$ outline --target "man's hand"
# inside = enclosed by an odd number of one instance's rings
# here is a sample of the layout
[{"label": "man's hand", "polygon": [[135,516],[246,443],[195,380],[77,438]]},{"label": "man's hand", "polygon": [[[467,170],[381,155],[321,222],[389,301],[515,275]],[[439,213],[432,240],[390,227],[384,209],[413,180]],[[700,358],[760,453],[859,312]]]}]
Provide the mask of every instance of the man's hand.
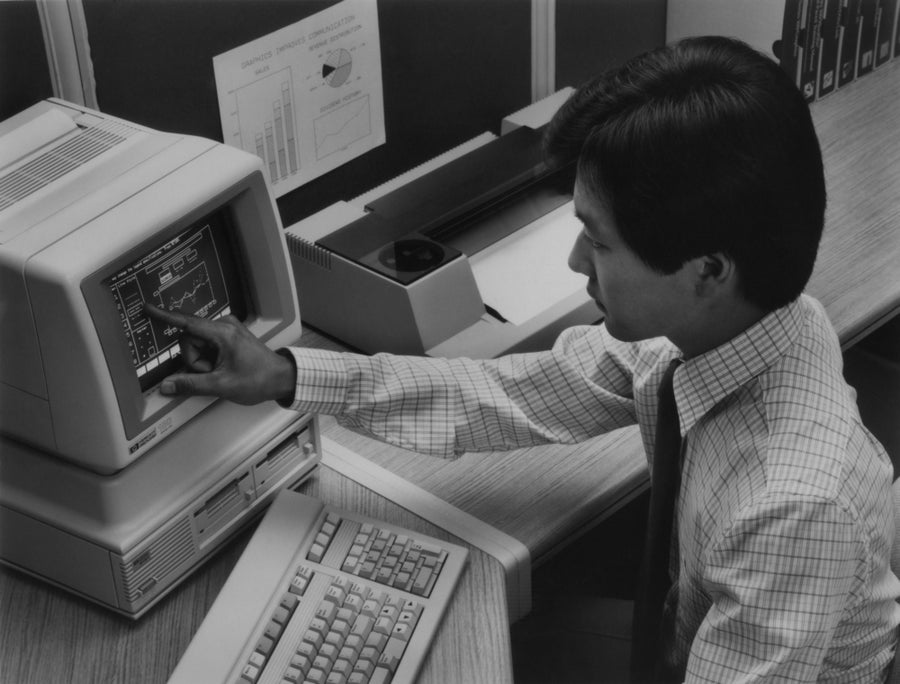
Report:
[{"label": "man's hand", "polygon": [[230,315],[215,321],[160,309],[148,303],[144,308],[150,317],[182,330],[180,342],[182,359],[190,372],[173,374],[161,382],[160,391],[166,395],[207,395],[220,397],[245,405],[255,404],[268,400],[289,400],[293,397],[296,378],[296,368],[291,360],[271,350],[261,342],[237,319]]}]

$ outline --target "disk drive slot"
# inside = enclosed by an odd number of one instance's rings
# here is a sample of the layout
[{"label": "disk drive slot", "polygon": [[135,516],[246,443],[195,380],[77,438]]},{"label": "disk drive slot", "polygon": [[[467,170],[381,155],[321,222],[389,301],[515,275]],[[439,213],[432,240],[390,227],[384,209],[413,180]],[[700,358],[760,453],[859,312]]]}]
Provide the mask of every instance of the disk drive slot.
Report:
[{"label": "disk drive slot", "polygon": [[210,536],[234,518],[237,512],[249,506],[253,497],[252,488],[252,479],[247,472],[222,487],[205,502],[194,514],[194,521],[197,534],[201,544]]},{"label": "disk drive slot", "polygon": [[267,451],[266,455],[256,463],[253,470],[256,487],[257,496],[280,481],[282,474],[291,469],[304,459],[312,457],[309,448],[304,448],[306,440],[310,437],[308,427],[287,436]]}]

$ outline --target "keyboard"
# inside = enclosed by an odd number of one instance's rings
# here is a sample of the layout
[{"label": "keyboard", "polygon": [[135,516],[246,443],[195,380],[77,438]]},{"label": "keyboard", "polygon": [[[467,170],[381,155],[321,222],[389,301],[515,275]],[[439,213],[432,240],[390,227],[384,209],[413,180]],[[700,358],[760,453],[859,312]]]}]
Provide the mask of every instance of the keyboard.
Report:
[{"label": "keyboard", "polygon": [[322,684],[413,683],[465,566],[467,551],[463,547],[334,507],[292,490],[281,491],[258,527],[170,679],[169,684],[221,683],[226,684]]}]

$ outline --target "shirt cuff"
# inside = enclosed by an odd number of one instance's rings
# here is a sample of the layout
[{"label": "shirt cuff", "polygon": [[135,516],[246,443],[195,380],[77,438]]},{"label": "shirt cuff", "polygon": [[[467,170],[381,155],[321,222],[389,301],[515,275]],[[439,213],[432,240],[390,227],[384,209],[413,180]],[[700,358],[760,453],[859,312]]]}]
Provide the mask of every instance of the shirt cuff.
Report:
[{"label": "shirt cuff", "polygon": [[316,349],[304,348],[286,347],[277,351],[281,353],[289,353],[296,366],[296,383],[292,402],[279,402],[282,406],[298,411],[336,415],[341,413],[346,403],[348,376],[342,353]]}]

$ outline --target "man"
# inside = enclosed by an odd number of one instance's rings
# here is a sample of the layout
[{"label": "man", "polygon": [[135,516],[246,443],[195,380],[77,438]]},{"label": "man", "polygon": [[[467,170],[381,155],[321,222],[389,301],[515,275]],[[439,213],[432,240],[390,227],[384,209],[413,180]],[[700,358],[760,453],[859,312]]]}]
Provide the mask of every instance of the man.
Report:
[{"label": "man", "polygon": [[214,323],[156,311],[152,314],[184,329],[184,359],[195,372],[169,377],[160,388],[166,394],[212,394],[247,403],[273,399],[303,410],[336,415],[344,422],[404,447],[435,455],[576,441],[637,421],[654,471],[653,496],[664,487],[655,470],[661,465],[657,390],[665,376],[672,379],[676,410],[674,452],[664,461],[674,466],[674,544],[662,543],[671,581],[653,618],[655,671],[640,675],[697,682],[772,681],[878,681],[888,671],[897,641],[899,583],[888,567],[893,528],[890,461],[860,422],[852,393],[842,379],[839,342],[820,304],[801,294],[813,268],[824,219],[825,193],[821,154],[807,105],[778,65],[741,43],[723,38],[701,38],[652,51],[578,89],[547,128],[547,156],[554,164],[578,160],[573,206],[584,227],[569,256],[570,267],[588,277],[588,291],[606,317],[603,325],[566,330],[551,351],[482,361],[351,355],[299,349],[269,351],[234,320]]}]

